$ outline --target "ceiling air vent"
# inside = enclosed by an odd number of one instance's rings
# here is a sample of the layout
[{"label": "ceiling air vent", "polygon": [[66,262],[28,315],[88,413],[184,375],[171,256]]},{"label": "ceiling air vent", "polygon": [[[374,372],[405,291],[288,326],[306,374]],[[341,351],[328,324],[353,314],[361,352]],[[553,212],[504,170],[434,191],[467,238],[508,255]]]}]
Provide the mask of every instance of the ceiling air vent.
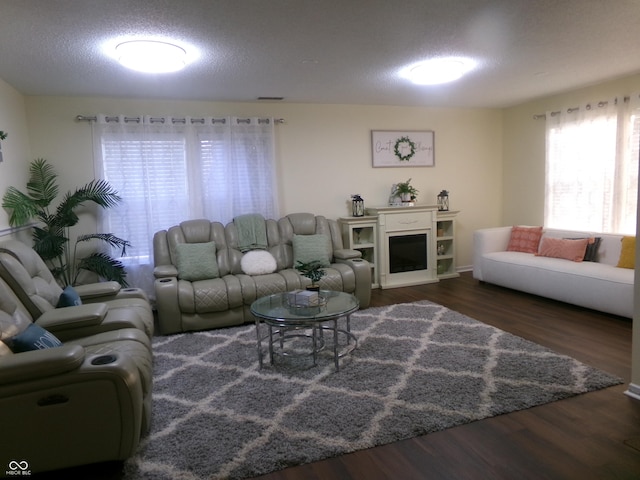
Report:
[{"label": "ceiling air vent", "polygon": [[284,98],[285,97],[277,96],[260,96],[259,95],[258,100],[282,101]]}]

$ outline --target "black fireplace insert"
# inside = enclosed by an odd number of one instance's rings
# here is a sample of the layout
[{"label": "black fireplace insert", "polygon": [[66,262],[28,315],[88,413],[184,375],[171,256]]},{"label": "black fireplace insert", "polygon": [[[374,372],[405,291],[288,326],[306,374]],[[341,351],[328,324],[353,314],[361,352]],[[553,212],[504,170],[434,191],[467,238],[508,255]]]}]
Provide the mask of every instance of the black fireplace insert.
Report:
[{"label": "black fireplace insert", "polygon": [[427,233],[417,234],[393,236],[389,236],[389,271],[391,274],[396,273],[416,271],[427,269]]}]

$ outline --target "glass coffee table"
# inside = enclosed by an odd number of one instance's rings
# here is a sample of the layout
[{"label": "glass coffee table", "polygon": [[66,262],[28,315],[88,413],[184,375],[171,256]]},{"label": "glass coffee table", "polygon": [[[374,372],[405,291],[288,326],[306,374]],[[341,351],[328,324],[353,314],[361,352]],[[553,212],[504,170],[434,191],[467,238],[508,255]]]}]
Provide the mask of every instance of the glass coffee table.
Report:
[{"label": "glass coffee table", "polygon": [[[268,346],[270,362],[274,364],[274,355],[287,356],[295,356],[300,355],[292,351],[287,351],[286,346],[287,341],[302,337],[311,340],[311,348],[303,355],[312,355],[315,366],[318,353],[326,347],[325,342],[331,344],[336,371],[339,371],[339,358],[351,353],[357,346],[357,338],[350,330],[350,315],[359,308],[359,303],[355,296],[347,293],[327,290],[320,290],[319,295],[320,302],[318,306],[301,306],[293,304],[288,297],[289,292],[279,293],[263,297],[253,302],[250,308],[256,322],[257,347],[260,369],[263,365],[262,339],[268,339]],[[261,319],[268,326],[268,334],[263,337],[260,333],[260,323]],[[338,320],[344,316],[346,320],[345,328],[339,328]],[[325,339],[324,331],[332,331],[334,340]]]}]

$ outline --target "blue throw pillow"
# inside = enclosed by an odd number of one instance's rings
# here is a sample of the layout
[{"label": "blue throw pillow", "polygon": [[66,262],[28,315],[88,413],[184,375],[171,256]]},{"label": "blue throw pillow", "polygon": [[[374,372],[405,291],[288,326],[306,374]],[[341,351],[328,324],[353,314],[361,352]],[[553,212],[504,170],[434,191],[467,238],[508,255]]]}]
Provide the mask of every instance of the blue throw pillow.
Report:
[{"label": "blue throw pillow", "polygon": [[63,291],[59,298],[56,308],[75,306],[81,305],[82,303],[80,296],[72,286],[66,286]]},{"label": "blue throw pillow", "polygon": [[34,350],[52,348],[61,346],[62,344],[58,338],[43,328],[36,324],[30,324],[26,329],[19,334],[7,340],[8,345],[14,353],[24,352]]}]

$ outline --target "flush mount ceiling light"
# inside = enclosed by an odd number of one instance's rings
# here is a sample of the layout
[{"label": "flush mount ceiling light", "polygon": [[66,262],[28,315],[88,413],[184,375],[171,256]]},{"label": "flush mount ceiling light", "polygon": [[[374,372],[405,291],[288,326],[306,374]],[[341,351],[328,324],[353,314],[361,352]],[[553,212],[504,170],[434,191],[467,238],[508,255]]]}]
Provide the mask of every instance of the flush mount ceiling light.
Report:
[{"label": "flush mount ceiling light", "polygon": [[403,71],[403,75],[414,83],[420,85],[436,85],[451,82],[459,79],[475,67],[475,62],[466,58],[435,58],[409,67]]},{"label": "flush mount ceiling light", "polygon": [[186,51],[182,48],[178,46],[167,42],[144,40],[133,40],[118,44],[115,48],[117,58],[120,64],[128,68],[138,71],[149,73],[165,73],[174,72],[183,69],[186,65]]}]

